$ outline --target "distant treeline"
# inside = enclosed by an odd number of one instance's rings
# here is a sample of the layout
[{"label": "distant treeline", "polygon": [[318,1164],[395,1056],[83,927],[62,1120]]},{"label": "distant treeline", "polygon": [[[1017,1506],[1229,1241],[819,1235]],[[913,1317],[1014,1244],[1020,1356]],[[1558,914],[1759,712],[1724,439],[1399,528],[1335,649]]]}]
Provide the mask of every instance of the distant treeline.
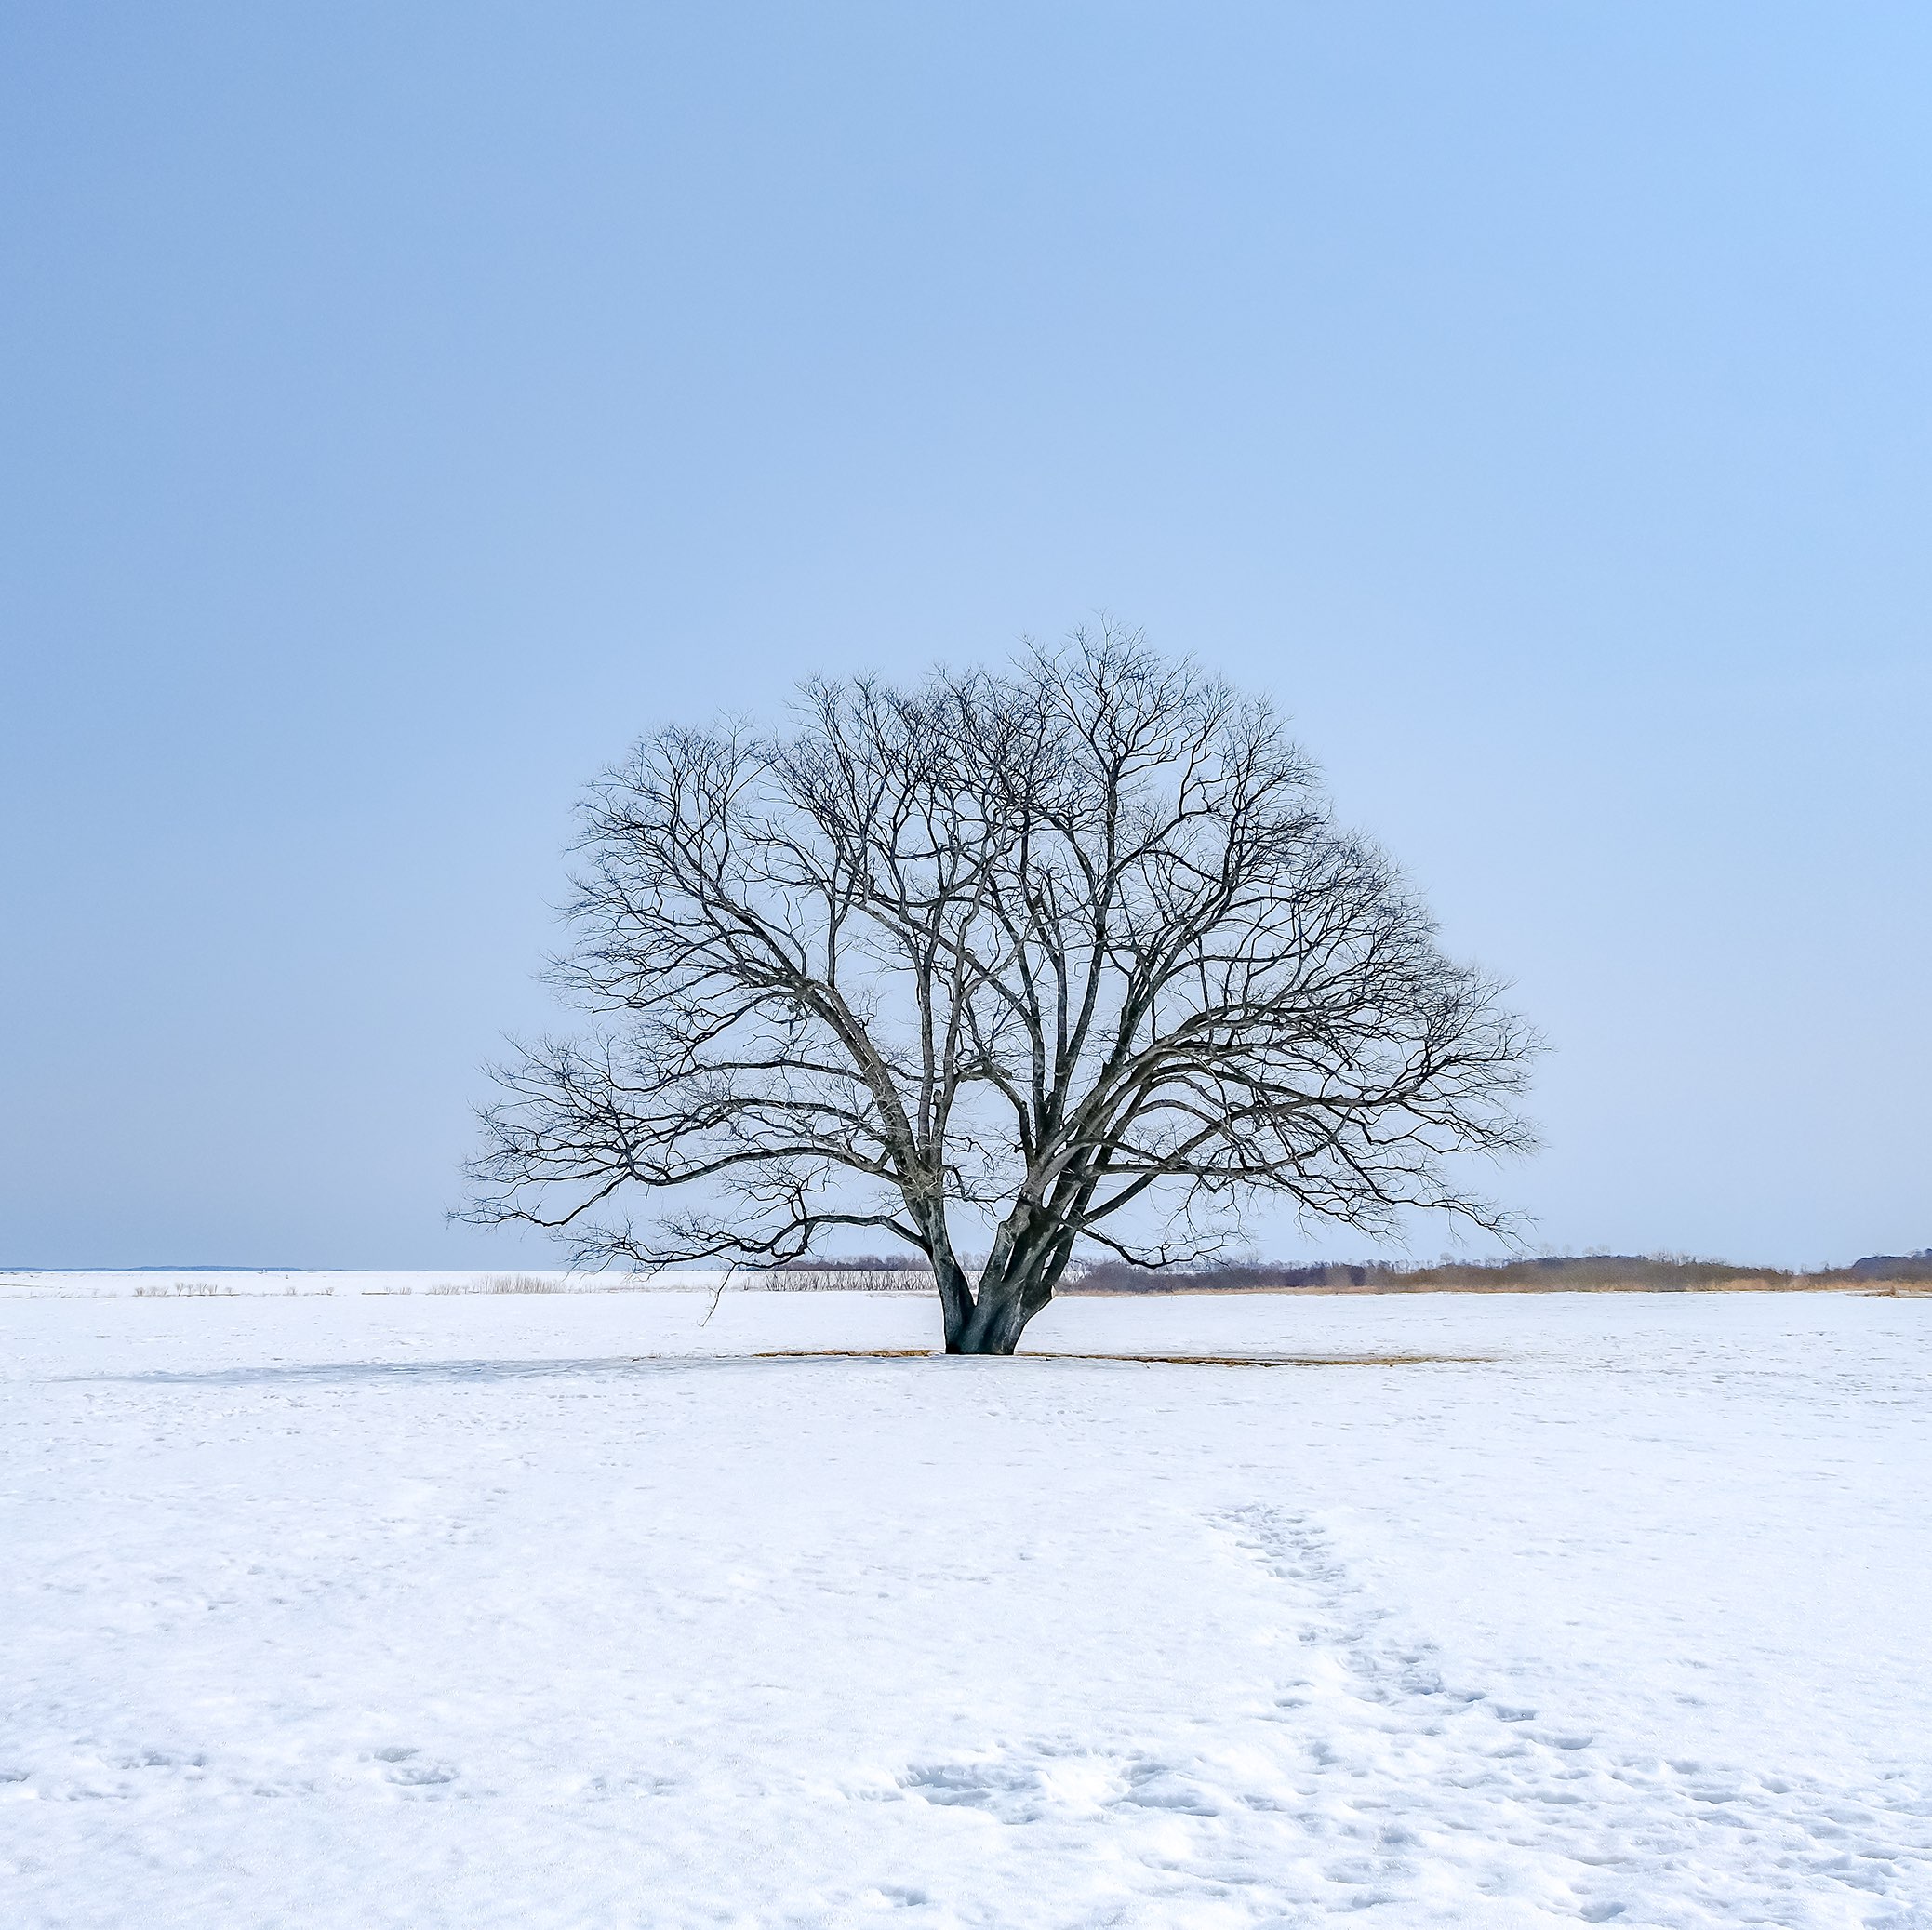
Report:
[{"label": "distant treeline", "polygon": [[1229,1263],[1191,1271],[1142,1269],[1116,1260],[1092,1265],[1060,1289],[1070,1293],[1148,1293],[1286,1290],[1389,1292],[1445,1290],[1505,1292],[1797,1290],[1889,1284],[1932,1285],[1932,1248],[1907,1255],[1868,1257],[1844,1268],[1809,1272],[1746,1266],[1674,1255],[1595,1255],[1412,1265],[1396,1262],[1290,1264]]},{"label": "distant treeline", "polygon": [[[1075,1269],[1059,1291],[1073,1294],[1283,1291],[1390,1293],[1430,1290],[1511,1292],[1796,1290],[1895,1284],[1932,1286],[1932,1247],[1904,1255],[1866,1257],[1844,1268],[1807,1271],[1739,1265],[1678,1255],[1592,1255],[1416,1265],[1394,1261],[1332,1263],[1229,1262],[1188,1270],[1152,1270],[1112,1259]],[[931,1284],[926,1264],[913,1257],[864,1255],[795,1260],[764,1276],[771,1288],[907,1290]]]}]

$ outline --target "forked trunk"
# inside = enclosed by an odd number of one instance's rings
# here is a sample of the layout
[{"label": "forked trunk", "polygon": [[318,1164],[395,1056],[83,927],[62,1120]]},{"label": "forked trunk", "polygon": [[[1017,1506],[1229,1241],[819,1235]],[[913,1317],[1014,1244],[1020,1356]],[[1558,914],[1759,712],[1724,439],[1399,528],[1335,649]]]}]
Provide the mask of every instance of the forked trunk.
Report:
[{"label": "forked trunk", "polygon": [[1006,1356],[1015,1353],[1026,1324],[1048,1303],[1066,1265],[1072,1240],[1007,1242],[1003,1239],[970,1300],[943,1291],[947,1353]]},{"label": "forked trunk", "polygon": [[945,1350],[951,1354],[1011,1355],[1015,1351],[1029,1315],[1018,1290],[1002,1282],[982,1284],[976,1302],[955,1330],[949,1319]]}]

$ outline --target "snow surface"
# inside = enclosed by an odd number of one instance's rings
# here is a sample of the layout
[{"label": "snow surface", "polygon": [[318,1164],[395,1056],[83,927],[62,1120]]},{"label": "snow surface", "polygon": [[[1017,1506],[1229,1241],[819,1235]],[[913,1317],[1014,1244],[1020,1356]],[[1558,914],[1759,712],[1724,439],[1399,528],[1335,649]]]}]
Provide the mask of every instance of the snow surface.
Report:
[{"label": "snow surface", "polygon": [[1932,1925],[1932,1302],[1839,1295],[1274,1298],[1062,1301],[1029,1332],[1042,1351],[1459,1355],[1399,1365],[1158,1365],[1072,1359],[766,1358],[760,1351],[928,1345],[937,1304],[922,1296],[727,1296],[668,1295],[92,1298],[77,1293],[5,1300],[0,1919],[8,1930],[755,1925]]}]

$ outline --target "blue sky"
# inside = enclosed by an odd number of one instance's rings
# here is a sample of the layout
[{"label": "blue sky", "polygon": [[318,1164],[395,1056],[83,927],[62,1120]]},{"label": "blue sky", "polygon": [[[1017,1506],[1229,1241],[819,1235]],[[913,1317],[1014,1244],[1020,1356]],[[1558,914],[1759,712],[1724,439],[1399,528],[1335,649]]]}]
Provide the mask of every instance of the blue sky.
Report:
[{"label": "blue sky", "polygon": [[1506,975],[1555,1045],[1536,1099],[1549,1150],[1497,1179],[1552,1247],[1668,1248],[1805,1264],[1932,1243],[1932,811],[1924,770],[1932,699],[1932,15],[1920,5],[1313,5],[18,7],[0,24],[6,553],[0,563],[0,1263],[487,1264],[537,1258],[540,1247],[443,1223],[499,1032],[540,1024],[571,800],[584,779],[657,720],[777,709],[799,675],[994,656],[1103,608],[1284,702],[1352,819],[1385,840],[1438,909],[1451,947]]}]

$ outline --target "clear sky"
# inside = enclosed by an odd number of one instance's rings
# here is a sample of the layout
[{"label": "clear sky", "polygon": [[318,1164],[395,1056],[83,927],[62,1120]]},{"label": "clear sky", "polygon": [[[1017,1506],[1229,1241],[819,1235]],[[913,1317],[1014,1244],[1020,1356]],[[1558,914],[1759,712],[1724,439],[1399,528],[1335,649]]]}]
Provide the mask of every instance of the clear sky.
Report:
[{"label": "clear sky", "polygon": [[537,1025],[578,786],[654,721],[777,709],[799,675],[994,656],[1103,608],[1285,703],[1351,819],[1384,839],[1439,910],[1450,947],[1506,975],[1555,1045],[1536,1098],[1549,1150],[1497,1179],[1552,1248],[1673,1249],[1803,1264],[1932,1244],[1932,12],[1923,3],[1174,4],[101,6],[14,6],[0,19],[0,252],[6,282],[0,651],[0,1264],[487,1265],[537,1259],[540,1246],[443,1224],[499,1032]]}]

